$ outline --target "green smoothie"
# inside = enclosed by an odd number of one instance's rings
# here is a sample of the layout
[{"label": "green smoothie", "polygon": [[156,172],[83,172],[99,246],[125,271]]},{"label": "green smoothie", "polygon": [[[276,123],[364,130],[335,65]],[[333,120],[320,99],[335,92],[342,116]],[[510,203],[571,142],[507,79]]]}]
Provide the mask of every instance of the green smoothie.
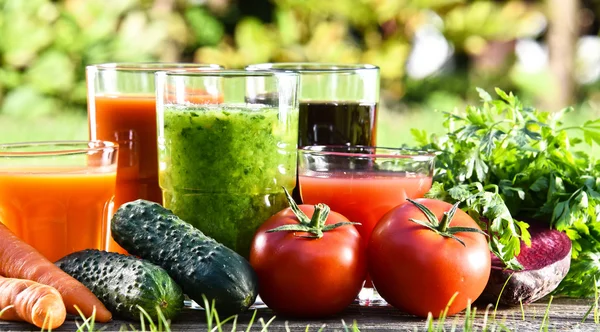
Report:
[{"label": "green smoothie", "polygon": [[164,112],[164,136],[159,145],[160,173],[160,185],[163,191],[163,204],[182,219],[190,223],[211,237],[248,258],[251,241],[256,230],[265,220],[287,206],[282,186],[290,191],[295,185],[298,109],[282,111],[276,108],[243,104],[232,106],[166,106]]}]

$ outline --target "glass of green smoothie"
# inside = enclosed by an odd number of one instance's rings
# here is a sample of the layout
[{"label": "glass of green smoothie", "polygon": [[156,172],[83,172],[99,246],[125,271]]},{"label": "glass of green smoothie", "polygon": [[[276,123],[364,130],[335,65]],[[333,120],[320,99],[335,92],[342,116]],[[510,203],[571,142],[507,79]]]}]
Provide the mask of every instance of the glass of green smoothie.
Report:
[{"label": "glass of green smoothie", "polygon": [[[179,70],[157,72],[156,78],[159,167],[159,182],[162,192],[164,206],[209,236],[245,257],[249,256],[250,244],[256,230],[264,221],[287,206],[284,189],[290,191],[295,187],[296,173],[298,124],[298,109],[297,92],[299,81],[299,74],[288,72],[253,72],[237,70],[208,71]],[[274,97],[267,100],[256,98],[266,94]]]}]

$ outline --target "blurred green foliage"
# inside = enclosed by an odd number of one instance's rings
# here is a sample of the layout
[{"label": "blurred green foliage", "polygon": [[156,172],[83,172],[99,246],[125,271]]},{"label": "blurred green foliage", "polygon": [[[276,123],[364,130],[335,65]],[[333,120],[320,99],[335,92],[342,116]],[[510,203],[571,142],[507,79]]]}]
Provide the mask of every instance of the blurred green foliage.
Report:
[{"label": "blurred green foliage", "polygon": [[273,0],[272,21],[262,22],[253,17],[242,17],[234,30],[234,40],[224,39],[216,46],[199,47],[195,55],[196,62],[218,62],[229,67],[241,67],[249,63],[275,61],[352,62],[372,63],[380,66],[383,88],[392,97],[398,98],[405,93],[405,66],[416,31],[425,24],[436,26],[454,46],[456,52],[476,56],[484,52],[488,41],[508,41],[527,36],[536,36],[539,24],[540,12],[538,6],[520,1],[499,2],[495,1],[433,0],[339,0],[333,1],[311,0]]},{"label": "blurred green foliage", "polygon": [[238,0],[54,0],[0,0],[0,113],[24,116],[36,116],[61,112],[85,112],[85,66],[93,63],[135,61],[191,61],[220,64],[232,68],[239,68],[251,63],[276,61],[353,62],[373,63],[381,67],[383,96],[393,100],[408,96],[417,99],[425,91],[444,89],[460,95],[479,82],[497,83],[506,76],[502,68],[490,71],[485,68],[476,74],[469,68],[430,80],[407,80],[406,64],[416,32],[424,25],[435,26],[452,44],[457,58],[475,62],[484,55],[490,42],[502,42],[539,34],[540,7],[537,1],[400,0]]},{"label": "blurred green foliage", "polygon": [[177,13],[154,11],[142,1],[132,0],[67,0],[61,1],[39,0],[0,0],[0,109],[1,113],[28,116],[36,116],[58,112],[81,111],[85,108],[86,97],[85,76],[85,64],[115,61],[135,61],[178,60],[180,48],[189,43],[185,32],[187,28],[183,17]]}]

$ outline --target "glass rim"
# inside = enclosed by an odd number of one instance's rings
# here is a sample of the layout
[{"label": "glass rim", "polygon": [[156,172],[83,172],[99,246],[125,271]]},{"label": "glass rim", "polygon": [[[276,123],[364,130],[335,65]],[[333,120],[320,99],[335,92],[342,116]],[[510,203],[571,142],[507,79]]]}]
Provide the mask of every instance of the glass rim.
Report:
[{"label": "glass rim", "polygon": [[[0,158],[5,157],[16,157],[23,158],[30,157],[53,156],[74,155],[92,152],[96,152],[109,149],[115,151],[118,149],[118,144],[110,141],[98,140],[65,140],[61,141],[36,141],[28,142],[6,143],[0,144]],[[31,147],[40,147],[40,150],[28,151],[10,151],[11,149],[17,149],[33,148]],[[46,149],[44,151],[43,147],[65,147],[65,149],[50,150]]]},{"label": "glass rim", "polygon": [[[408,148],[398,148],[379,146],[353,145],[310,145],[298,149],[299,153],[323,156],[336,156],[343,157],[366,158],[392,158],[411,159],[417,161],[433,161],[438,153],[430,151]],[[349,149],[366,150],[365,152],[343,152]],[[376,153],[367,153],[368,150],[374,151]],[[382,151],[382,153],[377,153],[377,151]]]},{"label": "glass rim", "polygon": [[192,70],[182,69],[180,70],[161,70],[156,72],[155,76],[174,77],[221,77],[225,78],[248,77],[288,77],[292,78],[300,76],[299,73],[290,71],[253,71],[241,69],[237,70],[226,69],[224,70]]},{"label": "glass rim", "polygon": [[272,63],[264,63],[252,64],[245,67],[246,70],[255,71],[259,71],[296,72],[304,74],[328,74],[341,73],[372,72],[378,72],[380,68],[378,66],[370,64],[354,64],[332,63],[292,62],[274,62]]},{"label": "glass rim", "polygon": [[215,64],[198,63],[184,62],[179,63],[177,62],[113,62],[109,63],[91,64],[86,66],[86,70],[93,70],[91,69],[106,71],[135,72],[154,72],[164,70],[176,70],[178,69],[183,70],[187,69],[206,70],[221,70],[225,68],[221,65]]}]

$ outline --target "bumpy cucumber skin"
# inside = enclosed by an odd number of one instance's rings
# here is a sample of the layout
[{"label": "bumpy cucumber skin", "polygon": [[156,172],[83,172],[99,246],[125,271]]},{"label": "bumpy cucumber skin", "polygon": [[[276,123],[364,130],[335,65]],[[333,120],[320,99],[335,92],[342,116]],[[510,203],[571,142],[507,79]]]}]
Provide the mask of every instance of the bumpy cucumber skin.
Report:
[{"label": "bumpy cucumber skin", "polygon": [[217,242],[189,224],[180,219],[169,210],[156,203],[143,200],[137,200],[122,205],[113,216],[111,223],[112,235],[116,242],[131,254],[140,256],[164,268],[169,274],[182,288],[184,292],[199,305],[204,305],[203,294],[211,304],[213,300],[218,314],[233,315],[244,311],[254,303],[258,294],[258,283],[256,274],[247,260],[232,250]]},{"label": "bumpy cucumber skin", "polygon": [[69,254],[55,263],[60,268],[68,274],[78,280],[92,291],[112,313],[124,318],[139,321],[140,317],[140,311],[138,305],[146,311],[156,324],[159,318],[156,310],[156,306],[160,307],[162,313],[166,319],[173,319],[180,313],[184,305],[184,298],[182,290],[168,274],[165,270],[149,262],[130,256],[110,252],[88,249]]}]

